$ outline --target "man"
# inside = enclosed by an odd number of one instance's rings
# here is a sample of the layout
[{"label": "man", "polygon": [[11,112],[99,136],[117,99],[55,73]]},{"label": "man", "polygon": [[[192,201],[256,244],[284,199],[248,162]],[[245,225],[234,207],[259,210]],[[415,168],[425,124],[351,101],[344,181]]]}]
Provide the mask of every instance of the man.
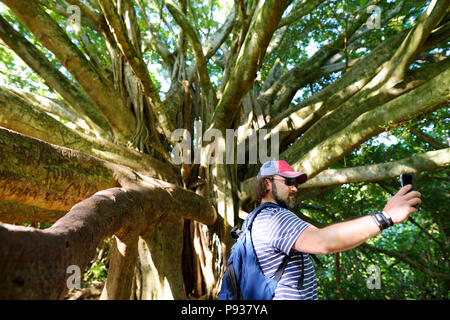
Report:
[{"label": "man", "polygon": [[254,186],[254,197],[262,203],[270,202],[277,204],[280,208],[268,207],[263,209],[256,217],[252,229],[252,238],[258,260],[263,271],[266,276],[272,277],[280,265],[285,255],[290,255],[289,261],[275,291],[274,299],[317,299],[317,286],[314,267],[308,254],[325,254],[343,251],[356,247],[396,223],[400,223],[407,219],[409,215],[418,210],[413,206],[421,204],[420,193],[416,191],[409,192],[413,186],[408,185],[399,190],[387,203],[382,211],[348,221],[331,225],[323,228],[318,228],[302,220],[288,209],[293,208],[298,185],[305,182],[307,178],[305,173],[295,172],[286,161],[268,161],[261,168],[257,176],[257,180]]}]

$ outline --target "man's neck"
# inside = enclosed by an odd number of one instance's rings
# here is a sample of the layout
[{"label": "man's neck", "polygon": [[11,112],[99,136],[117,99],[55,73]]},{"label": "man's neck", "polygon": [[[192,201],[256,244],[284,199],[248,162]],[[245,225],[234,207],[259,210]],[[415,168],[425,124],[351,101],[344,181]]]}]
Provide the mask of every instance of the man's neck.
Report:
[{"label": "man's neck", "polygon": [[261,204],[266,203],[271,203],[276,204],[278,205],[276,201],[273,199],[261,199]]}]

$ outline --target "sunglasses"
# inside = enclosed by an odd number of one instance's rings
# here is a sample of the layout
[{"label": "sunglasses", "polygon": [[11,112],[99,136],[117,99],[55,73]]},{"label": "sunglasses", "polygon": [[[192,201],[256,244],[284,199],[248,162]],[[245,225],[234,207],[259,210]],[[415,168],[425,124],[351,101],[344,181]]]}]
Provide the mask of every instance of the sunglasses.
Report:
[{"label": "sunglasses", "polygon": [[299,184],[296,180],[292,179],[280,179],[270,178],[270,180],[275,180],[282,181],[285,185],[290,187],[291,186],[296,186],[294,187],[298,188]]}]

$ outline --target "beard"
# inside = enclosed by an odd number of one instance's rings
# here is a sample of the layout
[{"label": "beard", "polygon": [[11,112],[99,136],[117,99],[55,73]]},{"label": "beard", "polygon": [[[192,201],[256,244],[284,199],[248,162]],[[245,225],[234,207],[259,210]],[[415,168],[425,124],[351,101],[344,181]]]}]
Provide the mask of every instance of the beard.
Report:
[{"label": "beard", "polygon": [[288,198],[286,199],[282,199],[279,195],[277,191],[276,185],[273,182],[272,185],[272,195],[277,204],[282,207],[286,209],[293,209],[295,205],[295,201],[294,198],[290,198],[291,195],[294,195],[294,193],[289,193]]}]

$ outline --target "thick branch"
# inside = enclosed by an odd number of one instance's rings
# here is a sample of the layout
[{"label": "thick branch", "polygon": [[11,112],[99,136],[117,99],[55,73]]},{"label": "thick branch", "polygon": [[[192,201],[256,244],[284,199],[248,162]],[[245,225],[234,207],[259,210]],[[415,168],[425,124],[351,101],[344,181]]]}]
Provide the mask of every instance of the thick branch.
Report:
[{"label": "thick branch", "polygon": [[87,95],[83,91],[79,89],[66,77],[32,44],[10,26],[7,21],[0,17],[0,38],[31,68],[43,79],[50,88],[58,93],[86,122],[90,127],[100,134],[109,133],[111,129],[107,121],[99,111],[97,107]]},{"label": "thick branch", "polygon": [[210,80],[207,68],[207,59],[204,54],[202,45],[198,34],[189,22],[182,11],[170,0],[165,0],[165,3],[169,11],[185,33],[191,45],[196,62],[197,70],[203,92],[202,97],[203,103],[203,107],[206,117],[203,121],[209,123],[211,119],[212,111],[214,109],[216,102],[215,93]]},{"label": "thick branch", "polygon": [[[297,153],[297,158],[301,156],[332,135],[350,125],[359,116],[364,113],[403,95],[408,92],[417,88],[431,79],[450,66],[450,59],[437,63],[428,65],[422,68],[412,70],[400,85],[399,83],[395,88],[387,88],[383,83],[377,84],[372,81],[355,94],[346,101],[337,107],[332,113],[329,108],[327,114],[322,116],[311,128],[302,135],[302,141],[296,141],[293,145],[302,144],[302,149],[301,153]],[[286,151],[286,155],[290,153],[297,147]]]},{"label": "thick branch", "polygon": [[174,130],[173,123],[170,121],[171,117],[166,113],[166,109],[161,101],[157,90],[151,79],[146,66],[139,51],[135,47],[127,35],[125,26],[121,18],[118,14],[111,0],[100,0],[99,3],[104,13],[105,17],[120,50],[128,62],[136,77],[140,80],[144,94],[150,99],[150,103],[155,114],[166,136],[170,137],[171,132]]},{"label": "thick branch", "polygon": [[15,201],[30,206],[35,206],[51,210],[69,210],[72,206],[100,190],[118,186],[112,171],[106,167],[103,161],[73,150],[54,146],[26,137],[5,129],[0,129],[0,147],[2,155],[0,165],[0,198],[7,201]]},{"label": "thick branch", "polygon": [[0,221],[5,223],[14,224],[26,222],[35,223],[51,222],[52,223],[56,221],[65,215],[67,211],[65,210],[55,210],[45,209],[34,206],[30,206],[20,203],[14,201],[10,201],[0,200]]},{"label": "thick branch", "polygon": [[390,127],[407,120],[413,119],[447,104],[450,99],[450,70],[449,68],[417,88],[402,95],[372,110],[366,112],[357,118],[349,125],[329,137],[314,147],[299,159],[295,154],[295,150],[300,145],[289,147],[289,157],[285,152],[280,156],[293,164],[293,168],[299,171],[307,172],[311,178],[324,169],[328,167],[344,155],[371,137],[380,133]]},{"label": "thick branch", "polygon": [[169,164],[163,163],[147,155],[113,143],[109,141],[100,139],[74,131],[60,123],[53,118],[35,108],[31,107],[26,94],[23,96],[18,94],[18,90],[11,91],[4,88],[0,87],[0,126],[8,128],[53,144],[78,150],[109,161],[127,166],[145,175],[165,180],[170,182],[177,183],[178,177],[177,170]]},{"label": "thick branch", "polygon": [[171,207],[170,212],[187,219],[194,219],[206,224],[212,223],[215,218],[215,214],[207,201],[190,191],[161,180],[153,179],[140,174],[126,167],[114,164],[88,155],[81,152],[53,145],[4,129],[0,129],[0,153],[4,155],[0,160],[0,198],[6,201],[15,201],[27,205],[53,210],[67,210],[76,203],[100,190],[117,186],[139,188],[147,188],[160,190],[161,199],[165,197],[171,200],[164,206]]},{"label": "thick branch", "polygon": [[402,81],[408,70],[409,66],[422,51],[426,40],[432,31],[441,21],[449,11],[450,1],[446,0],[434,0],[430,4],[403,42],[394,55],[390,63],[386,66],[385,70],[378,75],[378,77],[389,77],[388,85],[393,86]]},{"label": "thick branch", "polygon": [[40,96],[39,95],[20,90],[12,87],[6,87],[0,86],[0,95],[5,92],[14,93],[19,96],[31,106],[37,110],[52,114],[69,121],[88,133],[92,130],[83,119],[68,106],[65,102],[61,101]]},{"label": "thick branch", "polygon": [[340,169],[330,169],[323,171],[312,179],[301,185],[302,189],[341,185],[346,183],[369,182],[375,182],[394,178],[403,173],[416,173],[427,170],[432,170],[440,167],[444,167],[450,165],[450,148],[428,152],[399,160],[396,161],[357,167]]},{"label": "thick branch", "polygon": [[126,108],[124,103],[118,94],[112,89],[113,85],[99,75],[90,61],[87,60],[74,44],[70,40],[67,35],[47,13],[41,8],[37,2],[24,0],[4,0],[3,2],[11,8],[18,17],[44,46],[55,54],[59,61],[63,64],[98,107],[109,122],[114,133],[118,138],[126,141],[134,133],[135,127],[135,120],[133,115],[130,110]]},{"label": "thick branch", "polygon": [[242,101],[249,90],[256,76],[256,72],[261,66],[267,47],[285,9],[291,1],[266,1],[255,15],[242,47],[240,50],[235,66],[231,74],[222,96],[216,108],[213,118],[213,127],[220,130],[225,130],[225,128],[230,128],[239,109]]},{"label": "thick branch", "polygon": [[319,5],[325,1],[323,0],[301,0],[303,1],[298,1],[292,9],[290,14],[283,18],[280,22],[278,26],[278,28],[289,25],[293,23],[297,22],[302,18],[307,15],[311,12]]}]

